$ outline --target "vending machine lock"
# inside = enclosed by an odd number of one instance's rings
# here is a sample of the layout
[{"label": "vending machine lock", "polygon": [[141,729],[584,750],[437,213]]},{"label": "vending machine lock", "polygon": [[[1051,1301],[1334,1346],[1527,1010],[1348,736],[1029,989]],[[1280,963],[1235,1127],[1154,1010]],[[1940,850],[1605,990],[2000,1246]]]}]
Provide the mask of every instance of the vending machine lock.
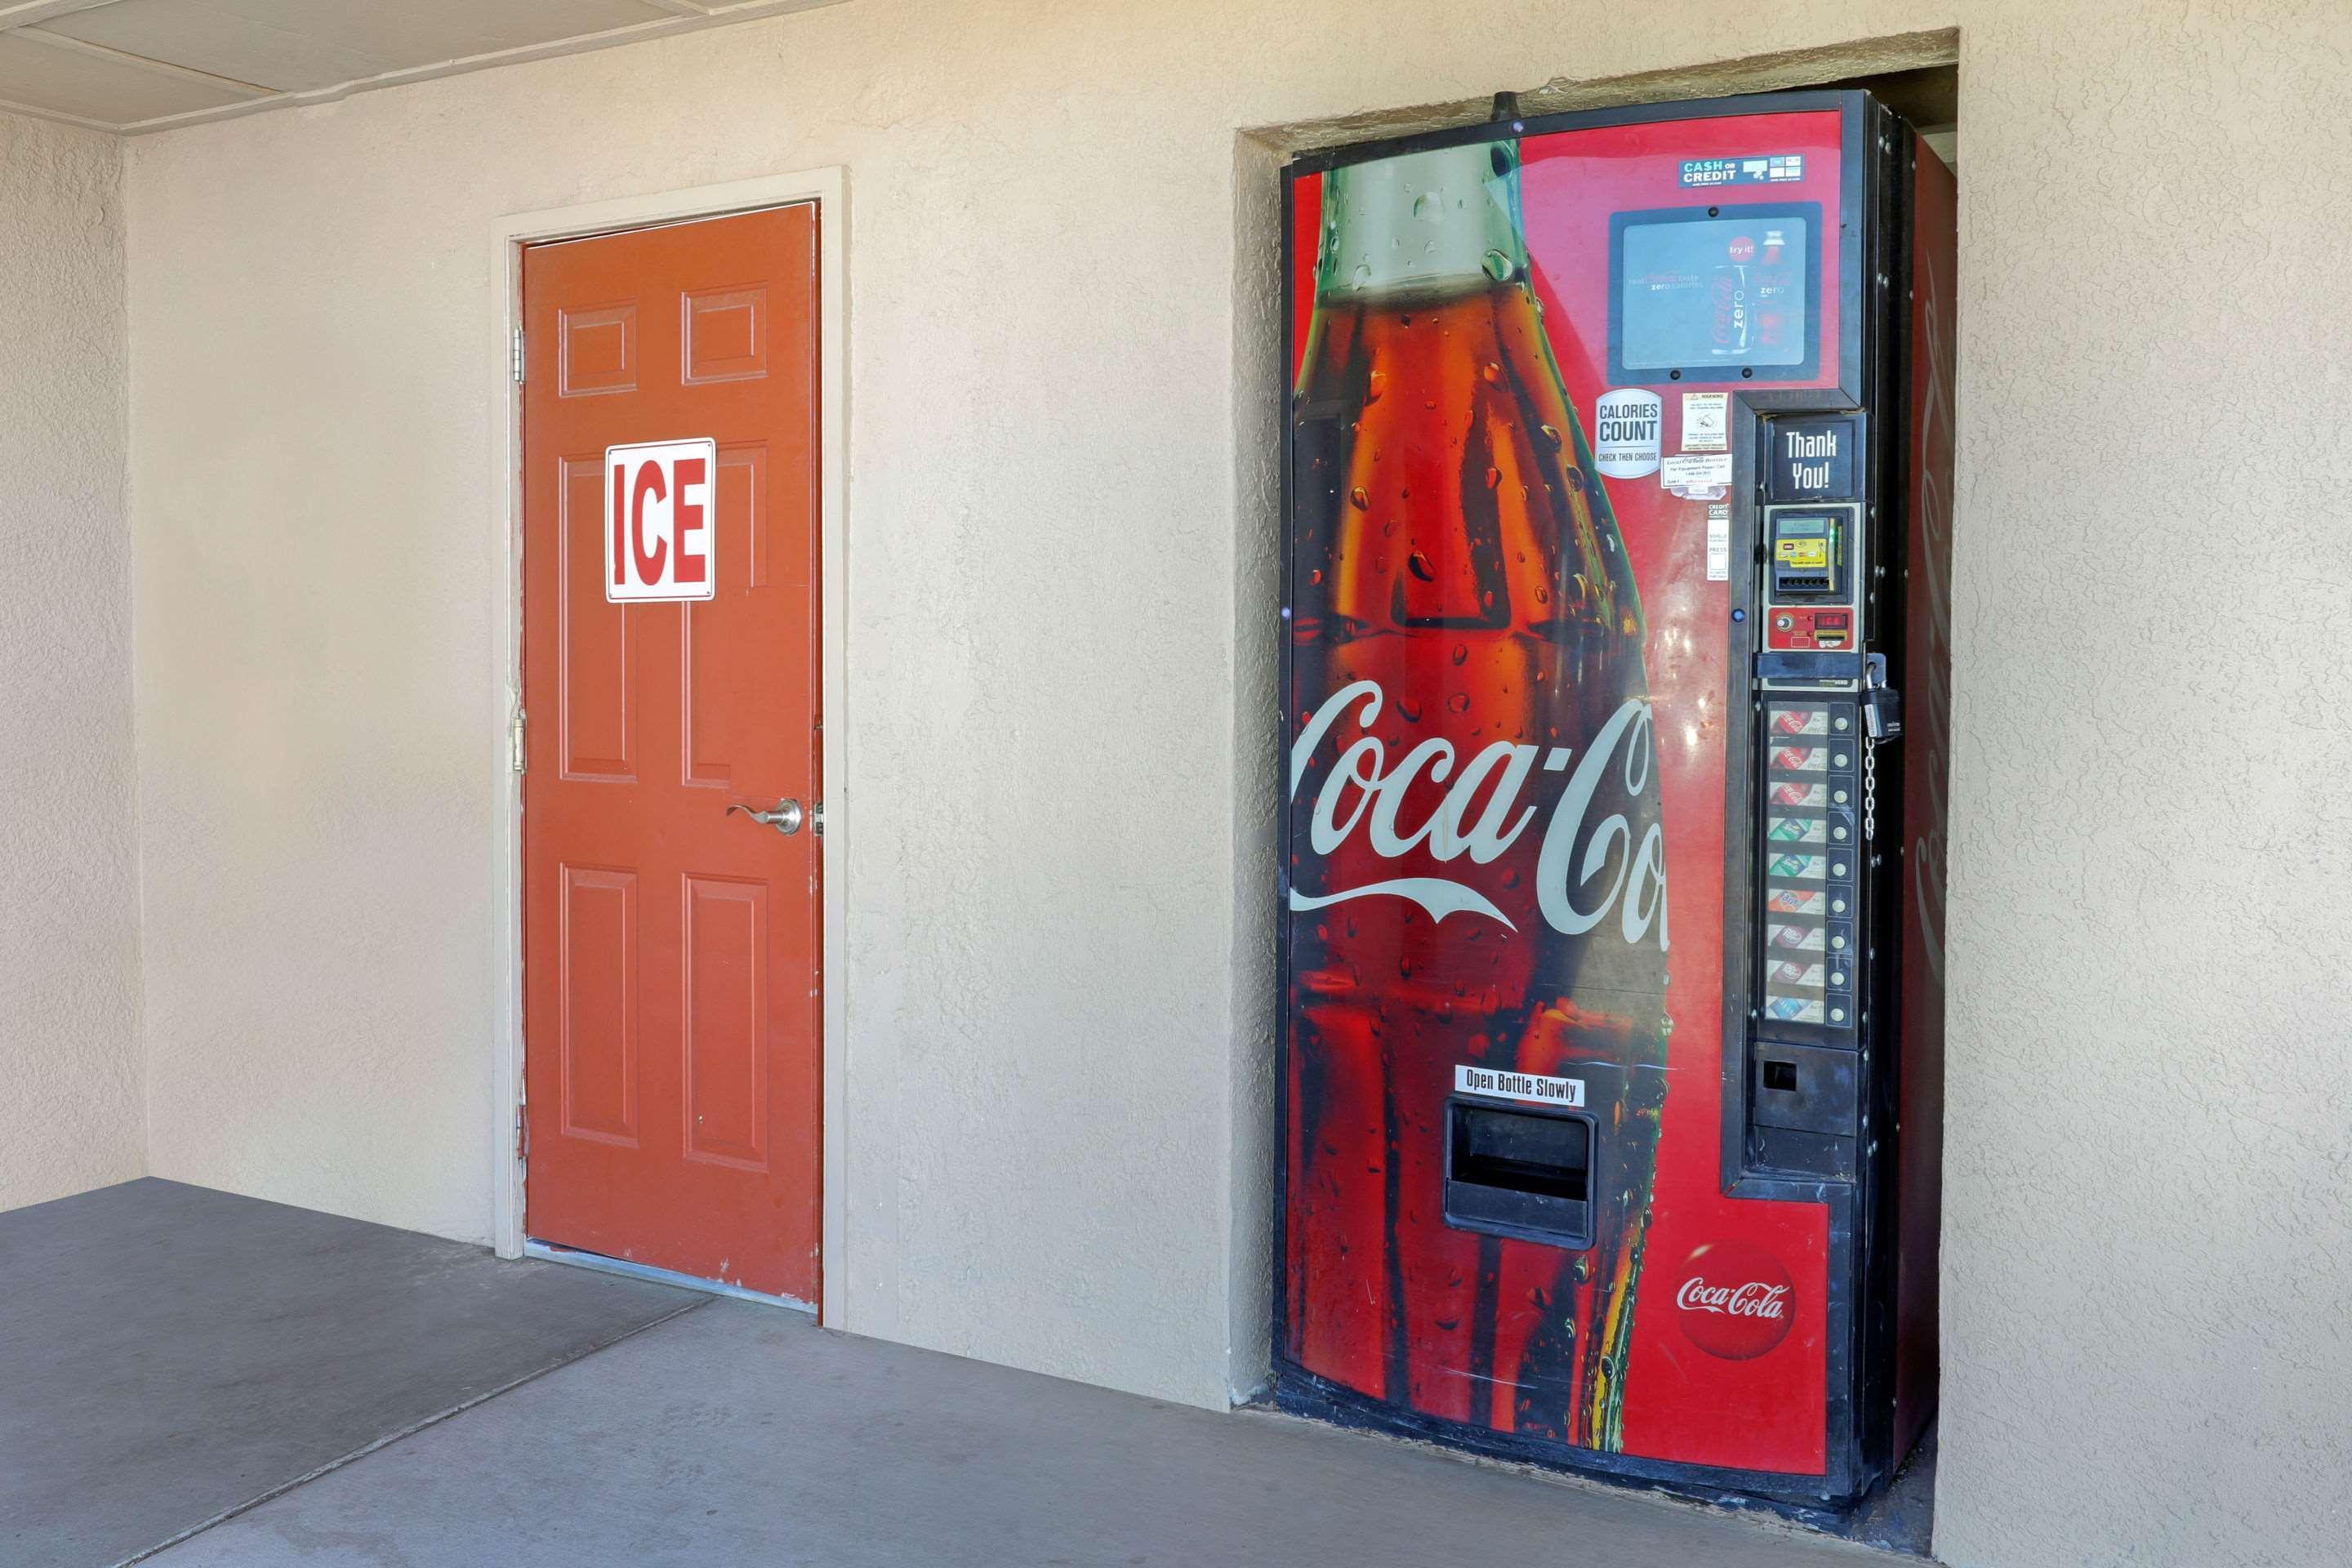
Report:
[{"label": "vending machine lock", "polygon": [[1900,693],[1886,684],[1886,662],[1884,655],[1873,653],[1865,658],[1863,715],[1866,736],[1874,743],[1898,739],[1902,732],[1901,703]]}]

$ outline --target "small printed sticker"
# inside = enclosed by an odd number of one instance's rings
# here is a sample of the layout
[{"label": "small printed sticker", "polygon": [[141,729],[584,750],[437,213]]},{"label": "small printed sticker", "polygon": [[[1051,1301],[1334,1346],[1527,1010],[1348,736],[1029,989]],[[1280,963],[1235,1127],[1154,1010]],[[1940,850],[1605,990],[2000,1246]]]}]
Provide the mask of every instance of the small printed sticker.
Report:
[{"label": "small printed sticker", "polygon": [[1722,392],[1684,392],[1682,398],[1682,447],[1687,452],[1723,452],[1728,450],[1727,415],[1729,394]]},{"label": "small printed sticker", "polygon": [[1455,1081],[1456,1092],[1496,1098],[1525,1100],[1569,1107],[1581,1107],[1585,1104],[1583,1080],[1504,1071],[1457,1063]]},{"label": "small printed sticker", "polygon": [[1727,581],[1729,574],[1730,546],[1729,506],[1727,501],[1708,505],[1706,545],[1706,577],[1708,581]]},{"label": "small printed sticker", "polygon": [[1624,479],[1642,478],[1659,470],[1661,449],[1662,399],[1656,394],[1636,388],[1607,391],[1595,401],[1595,467],[1603,476]]},{"label": "small printed sticker", "polygon": [[1804,177],[1803,155],[1762,155],[1739,157],[1685,160],[1680,163],[1680,184],[1685,187],[1713,186],[1744,184],[1775,184],[1801,182]]},{"label": "small printed sticker", "polygon": [[1721,453],[1685,453],[1664,458],[1659,470],[1663,487],[1681,494],[1727,489],[1732,479],[1733,458],[1728,452]]}]

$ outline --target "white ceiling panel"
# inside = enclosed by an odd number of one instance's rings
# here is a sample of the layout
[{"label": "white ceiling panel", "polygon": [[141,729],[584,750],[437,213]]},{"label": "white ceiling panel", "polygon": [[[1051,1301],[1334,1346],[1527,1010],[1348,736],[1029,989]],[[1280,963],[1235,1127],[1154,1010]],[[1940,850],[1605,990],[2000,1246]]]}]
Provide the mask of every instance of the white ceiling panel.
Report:
[{"label": "white ceiling panel", "polygon": [[660,20],[675,14],[640,0],[118,0],[39,24],[47,31],[282,90],[301,91],[407,68]]},{"label": "white ceiling panel", "polygon": [[307,90],[382,73],[399,64],[342,45],[293,23],[320,8],[294,0],[122,0],[93,9],[61,16],[38,25],[36,29],[285,91]]},{"label": "white ceiling panel", "polygon": [[0,0],[0,99],[17,107],[135,132],[343,95],[463,70],[618,44],[838,3],[843,0]]},{"label": "white ceiling panel", "polygon": [[254,95],[226,83],[215,83],[0,31],[0,101],[70,119],[106,125],[235,105],[250,100]]}]

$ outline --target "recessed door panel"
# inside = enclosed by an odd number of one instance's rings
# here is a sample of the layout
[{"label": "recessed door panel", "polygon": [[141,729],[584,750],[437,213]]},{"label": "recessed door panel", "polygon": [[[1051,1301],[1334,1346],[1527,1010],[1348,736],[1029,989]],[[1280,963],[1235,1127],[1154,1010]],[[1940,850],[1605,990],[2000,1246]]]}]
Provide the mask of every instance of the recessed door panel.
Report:
[{"label": "recessed door panel", "polygon": [[600,457],[565,458],[562,464],[558,548],[562,555],[562,620],[556,662],[561,695],[563,771],[571,778],[626,782],[634,773],[629,749],[628,607],[604,600],[603,582],[603,466]]},{"label": "recessed door panel", "polygon": [[686,1145],[689,1157],[763,1169],[767,1163],[766,1026],[768,987],[765,885],[709,878],[688,878],[686,891],[685,963],[688,979],[684,1036],[687,1106]]},{"label": "recessed door panel", "polygon": [[635,877],[629,872],[564,866],[562,869],[562,1009],[559,1025],[563,1134],[635,1145],[636,1139],[635,977],[636,967]]}]

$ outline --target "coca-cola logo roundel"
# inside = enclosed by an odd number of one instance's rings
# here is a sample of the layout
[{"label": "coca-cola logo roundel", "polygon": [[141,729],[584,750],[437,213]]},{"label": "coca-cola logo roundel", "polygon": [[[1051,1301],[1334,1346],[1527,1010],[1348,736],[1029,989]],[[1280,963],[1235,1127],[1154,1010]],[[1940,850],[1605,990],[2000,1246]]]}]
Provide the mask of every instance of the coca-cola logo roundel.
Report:
[{"label": "coca-cola logo roundel", "polygon": [[1678,1272],[1673,1300],[1682,1331],[1697,1348],[1719,1358],[1739,1361],[1755,1359],[1776,1348],[1788,1334],[1793,1319],[1792,1286],[1786,1269],[1773,1254],[1751,1243],[1735,1240],[1704,1244],[1693,1251]]}]

